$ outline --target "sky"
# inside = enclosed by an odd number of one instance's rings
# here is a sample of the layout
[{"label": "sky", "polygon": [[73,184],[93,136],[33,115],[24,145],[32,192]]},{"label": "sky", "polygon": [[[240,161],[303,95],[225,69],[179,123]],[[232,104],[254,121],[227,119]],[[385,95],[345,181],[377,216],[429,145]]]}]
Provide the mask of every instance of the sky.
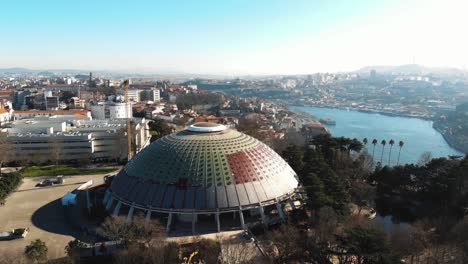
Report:
[{"label": "sky", "polygon": [[127,71],[149,73],[258,74],[298,74],[320,72],[352,71],[364,66],[377,65],[395,65],[415,63],[427,66],[467,68],[468,58],[468,0],[340,0],[327,1],[317,0],[173,0],[169,1],[149,0],[3,0],[0,4],[0,68],[13,67],[24,67],[32,69],[70,69]]}]

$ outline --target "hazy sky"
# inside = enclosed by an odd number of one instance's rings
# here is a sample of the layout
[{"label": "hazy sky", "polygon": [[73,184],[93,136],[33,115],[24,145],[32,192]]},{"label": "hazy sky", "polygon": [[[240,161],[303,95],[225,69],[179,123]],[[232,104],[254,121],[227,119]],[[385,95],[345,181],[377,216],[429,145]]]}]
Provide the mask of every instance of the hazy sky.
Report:
[{"label": "hazy sky", "polygon": [[172,72],[243,74],[300,73],[353,70],[366,65],[392,65],[412,63],[414,58],[416,63],[431,66],[451,66],[461,68],[468,66],[468,0],[330,0],[326,1],[310,0],[214,0],[210,1],[150,0],[2,0],[0,4],[0,67],[25,67],[37,69],[133,70]]}]

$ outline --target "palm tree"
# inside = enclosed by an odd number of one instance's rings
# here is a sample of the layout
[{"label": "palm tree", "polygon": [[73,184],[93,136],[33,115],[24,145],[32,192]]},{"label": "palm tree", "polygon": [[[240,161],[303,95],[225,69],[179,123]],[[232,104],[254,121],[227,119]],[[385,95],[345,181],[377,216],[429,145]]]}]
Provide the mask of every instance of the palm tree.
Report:
[{"label": "palm tree", "polygon": [[399,164],[400,157],[402,146],[403,148],[404,142],[403,141],[399,141],[399,149],[400,147],[397,161],[397,167]]},{"label": "palm tree", "polygon": [[368,140],[369,139],[365,138],[363,140],[364,145],[367,145],[368,144]]},{"label": "palm tree", "polygon": [[391,156],[392,148],[395,142],[392,138],[389,142],[390,146],[390,147],[388,162],[389,167],[391,164]]},{"label": "palm tree", "polygon": [[373,145],[373,154],[372,155],[374,161],[374,156],[376,144],[378,143],[377,139],[373,139],[372,143]]},{"label": "palm tree", "polygon": [[385,147],[387,143],[386,140],[382,140],[381,143],[383,145],[381,157],[381,163],[383,166],[383,156]]}]

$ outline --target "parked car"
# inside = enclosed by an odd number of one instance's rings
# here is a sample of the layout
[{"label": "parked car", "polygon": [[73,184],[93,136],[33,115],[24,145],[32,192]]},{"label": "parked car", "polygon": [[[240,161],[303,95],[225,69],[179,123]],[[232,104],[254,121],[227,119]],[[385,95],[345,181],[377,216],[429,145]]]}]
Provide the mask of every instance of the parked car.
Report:
[{"label": "parked car", "polygon": [[54,184],[53,181],[47,179],[40,182],[41,183],[36,184],[36,187],[41,187],[52,186]]},{"label": "parked car", "polygon": [[29,232],[29,228],[19,228],[15,229],[11,230],[13,231],[1,232],[0,235],[0,241],[5,240],[10,240],[22,238],[25,238]]},{"label": "parked car", "polygon": [[36,187],[42,187],[51,186],[59,184],[63,184],[64,182],[63,175],[58,175],[55,180],[51,180],[47,179],[40,182],[41,183],[36,184]]}]

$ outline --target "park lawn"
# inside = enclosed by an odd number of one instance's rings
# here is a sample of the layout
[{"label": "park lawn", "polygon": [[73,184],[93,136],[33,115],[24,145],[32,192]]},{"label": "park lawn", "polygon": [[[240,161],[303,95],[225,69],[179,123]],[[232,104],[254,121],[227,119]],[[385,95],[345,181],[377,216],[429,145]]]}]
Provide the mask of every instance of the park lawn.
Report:
[{"label": "park lawn", "polygon": [[85,175],[100,174],[104,174],[112,172],[118,168],[93,168],[91,169],[75,167],[64,165],[59,165],[55,166],[51,165],[49,166],[34,166],[26,167],[19,172],[24,177],[37,177],[44,176],[67,175]]}]

